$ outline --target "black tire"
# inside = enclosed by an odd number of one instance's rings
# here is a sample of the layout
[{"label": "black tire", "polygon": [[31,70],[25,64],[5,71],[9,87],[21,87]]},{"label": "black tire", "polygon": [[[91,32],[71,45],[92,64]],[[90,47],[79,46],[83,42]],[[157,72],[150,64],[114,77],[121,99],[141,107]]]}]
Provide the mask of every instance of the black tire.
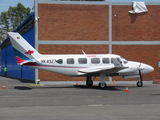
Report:
[{"label": "black tire", "polygon": [[137,87],[142,87],[143,86],[143,82],[142,81],[138,81],[137,83]]},{"label": "black tire", "polygon": [[90,87],[93,86],[93,81],[91,80],[87,80],[86,83],[86,85]]}]

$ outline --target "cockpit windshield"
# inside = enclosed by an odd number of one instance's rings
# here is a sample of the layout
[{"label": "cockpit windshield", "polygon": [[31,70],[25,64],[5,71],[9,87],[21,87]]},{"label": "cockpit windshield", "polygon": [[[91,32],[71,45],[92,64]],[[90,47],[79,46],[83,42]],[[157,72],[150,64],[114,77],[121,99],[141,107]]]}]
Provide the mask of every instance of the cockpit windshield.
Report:
[{"label": "cockpit windshield", "polygon": [[122,60],[124,64],[127,64],[128,62],[125,58],[121,57],[121,61]]}]

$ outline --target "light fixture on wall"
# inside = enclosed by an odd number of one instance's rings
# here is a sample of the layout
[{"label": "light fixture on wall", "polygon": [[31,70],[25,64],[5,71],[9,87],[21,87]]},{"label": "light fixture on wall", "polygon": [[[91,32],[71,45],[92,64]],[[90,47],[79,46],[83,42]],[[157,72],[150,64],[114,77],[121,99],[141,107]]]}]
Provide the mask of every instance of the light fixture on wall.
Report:
[{"label": "light fixture on wall", "polygon": [[36,22],[38,19],[39,21],[39,17],[35,17]]}]

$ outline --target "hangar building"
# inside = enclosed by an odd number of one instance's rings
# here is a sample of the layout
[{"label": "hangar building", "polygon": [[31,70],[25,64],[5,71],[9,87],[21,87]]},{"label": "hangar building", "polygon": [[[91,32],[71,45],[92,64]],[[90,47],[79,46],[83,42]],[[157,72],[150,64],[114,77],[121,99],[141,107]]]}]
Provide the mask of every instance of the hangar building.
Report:
[{"label": "hangar building", "polygon": [[[128,11],[132,10],[132,2],[110,2],[98,1],[100,2],[92,1],[64,1],[42,0],[35,0],[35,12],[30,14],[26,19],[15,31],[17,31],[34,47],[42,54],[82,54],[81,49],[83,49],[86,54],[105,54],[109,53],[118,54],[124,57],[128,60],[137,61],[151,65],[155,69],[154,72],[144,75],[143,79],[147,81],[155,79],[160,79],[160,23],[160,2],[155,3],[153,2],[145,2],[148,12],[136,14],[129,13]],[[5,72],[2,70],[2,75],[5,76],[30,80],[34,81],[39,79],[42,81],[82,81],[86,78],[76,77],[71,78],[69,77],[27,67],[17,65],[14,53],[11,45],[8,38],[1,44],[2,56],[2,68],[7,67],[7,71]],[[134,80],[136,79],[124,79],[120,77],[114,77],[114,80]]]}]

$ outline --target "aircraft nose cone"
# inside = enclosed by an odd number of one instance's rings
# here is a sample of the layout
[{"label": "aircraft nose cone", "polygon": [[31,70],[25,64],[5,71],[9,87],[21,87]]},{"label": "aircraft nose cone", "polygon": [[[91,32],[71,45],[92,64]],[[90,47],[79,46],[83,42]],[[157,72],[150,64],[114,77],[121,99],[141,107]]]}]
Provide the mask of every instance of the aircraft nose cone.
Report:
[{"label": "aircraft nose cone", "polygon": [[145,72],[143,73],[149,73],[155,70],[154,69],[152,66],[145,64],[143,64],[144,70],[141,70]]},{"label": "aircraft nose cone", "polygon": [[154,71],[154,68],[151,66],[149,66],[149,68],[150,72]]}]

